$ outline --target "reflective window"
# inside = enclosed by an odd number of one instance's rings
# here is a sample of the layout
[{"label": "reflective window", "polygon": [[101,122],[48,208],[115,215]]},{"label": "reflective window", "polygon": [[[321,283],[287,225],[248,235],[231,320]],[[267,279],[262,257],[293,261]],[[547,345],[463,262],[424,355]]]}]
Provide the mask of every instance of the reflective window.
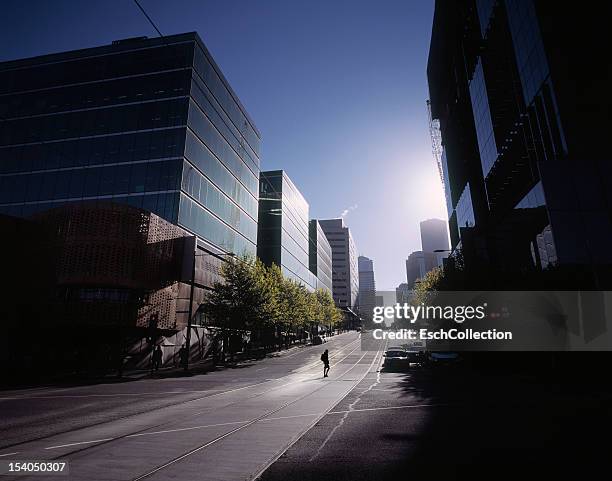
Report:
[{"label": "reflective window", "polygon": [[207,240],[229,252],[239,255],[246,254],[256,255],[256,245],[245,237],[218,219],[205,209],[181,193],[180,202],[178,223],[182,226],[198,235],[200,237]]},{"label": "reflective window", "polygon": [[208,59],[203,51],[196,45],[194,61],[195,69],[199,76],[209,88],[216,99],[237,128],[243,133],[245,138],[258,157],[260,153],[259,148],[259,137],[255,132],[249,121],[243,113],[232,95],[226,87]]},{"label": "reflective window", "polygon": [[461,228],[475,227],[475,217],[473,207],[470,187],[470,183],[467,183],[461,195],[457,204],[456,212],[457,226],[458,226],[460,235],[461,235]]},{"label": "reflective window", "polygon": [[[180,68],[190,67],[193,53],[193,42],[182,44],[164,45],[145,49],[126,52],[114,53],[102,56],[95,56],[33,66],[0,72],[0,93],[11,92],[18,92],[84,82],[89,82]],[[93,104],[93,97],[85,102]]]},{"label": "reflective window", "polygon": [[257,224],[255,220],[250,217],[235,203],[204,176],[200,173],[187,162],[184,162],[182,190],[187,193],[202,206],[209,210],[220,218],[225,222],[254,242],[257,242]]},{"label": "reflective window", "polygon": [[474,117],[483,173],[486,178],[494,164],[497,158],[497,147],[494,135],[483,69],[481,61],[479,57],[473,78],[470,82],[469,88]]},{"label": "reflective window", "polygon": [[480,24],[482,37],[486,37],[486,32],[488,28],[491,18],[492,13],[497,0],[477,0],[476,4],[477,6],[478,15]]},{"label": "reflective window", "polygon": [[541,36],[534,6],[532,0],[507,0],[507,7],[508,19],[513,40],[516,59],[523,89],[525,104],[529,105],[542,84],[549,74],[548,64]]},{"label": "reflective window", "polygon": [[14,145],[38,142],[47,142],[56,140],[134,131],[185,125],[187,116],[188,99],[177,99],[149,103],[129,105],[100,110],[72,112],[42,117],[29,118],[7,121],[0,123],[0,145]]},{"label": "reflective window", "polygon": [[218,187],[244,209],[253,219],[257,219],[257,200],[256,193],[249,192],[245,186],[239,181],[234,173],[214,156],[214,155],[189,129],[187,133],[185,149],[185,157],[202,173],[207,177]]},{"label": "reflective window", "polygon": [[546,205],[543,188],[541,182],[538,182],[525,196],[515,207],[515,209],[524,209],[541,207]]},{"label": "reflective window", "polygon": [[195,103],[191,102],[189,110],[189,118],[188,125],[197,136],[202,143],[235,175],[254,196],[257,196],[258,186],[258,178],[247,166],[223,137],[208,118],[202,112]]}]

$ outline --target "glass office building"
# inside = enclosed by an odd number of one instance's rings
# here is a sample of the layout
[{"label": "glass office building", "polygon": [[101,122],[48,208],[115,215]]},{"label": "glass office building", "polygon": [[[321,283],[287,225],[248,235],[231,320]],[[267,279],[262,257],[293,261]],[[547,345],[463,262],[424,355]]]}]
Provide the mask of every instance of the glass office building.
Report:
[{"label": "glass office building", "polygon": [[612,255],[608,247],[612,234],[611,210],[612,170],[608,151],[597,141],[608,136],[609,114],[612,105],[608,76],[604,75],[594,55],[606,41],[607,23],[587,9],[558,3],[554,6],[533,0],[459,0],[452,2],[436,1],[427,72],[432,118],[439,121],[444,152],[442,161],[447,195],[452,248],[461,251],[468,263],[491,264],[508,271],[546,268],[552,264],[588,266],[591,273],[597,266],[612,265]]},{"label": "glass office building", "polygon": [[150,211],[198,236],[202,245],[239,254],[256,252],[258,206],[260,134],[197,34],[187,33],[155,39],[139,38],[116,41],[111,45],[0,63],[0,213],[22,218],[68,203],[98,199],[127,204]]},{"label": "glass office building", "polygon": [[317,220],[311,220],[309,224],[309,234],[310,238],[309,249],[309,264],[311,272],[315,274],[317,278],[317,287],[326,290],[331,294],[332,292],[332,252],[331,247],[320,224]]},{"label": "glass office building", "polygon": [[312,291],[317,288],[317,276],[309,269],[309,206],[305,199],[283,170],[261,172],[260,181],[259,218],[257,256],[267,265],[277,264],[285,276],[302,284],[308,289]]}]

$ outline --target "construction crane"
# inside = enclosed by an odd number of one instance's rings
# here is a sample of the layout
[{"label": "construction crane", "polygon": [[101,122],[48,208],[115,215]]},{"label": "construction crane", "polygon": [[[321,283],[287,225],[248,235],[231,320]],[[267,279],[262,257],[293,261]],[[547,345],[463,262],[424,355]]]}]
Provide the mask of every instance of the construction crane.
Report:
[{"label": "construction crane", "polygon": [[430,135],[432,146],[432,152],[437,165],[441,181],[444,188],[444,172],[442,166],[442,143],[440,127],[440,123],[438,119],[433,119],[430,100],[426,100]]}]

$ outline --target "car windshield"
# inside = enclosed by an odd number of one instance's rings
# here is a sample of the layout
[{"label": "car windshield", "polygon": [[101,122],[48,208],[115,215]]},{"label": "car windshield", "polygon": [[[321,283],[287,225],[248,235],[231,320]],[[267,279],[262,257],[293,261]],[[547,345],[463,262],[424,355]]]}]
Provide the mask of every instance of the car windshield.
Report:
[{"label": "car windshield", "polygon": [[387,351],[386,356],[390,358],[393,357],[401,357],[405,356],[405,353],[402,351]]}]

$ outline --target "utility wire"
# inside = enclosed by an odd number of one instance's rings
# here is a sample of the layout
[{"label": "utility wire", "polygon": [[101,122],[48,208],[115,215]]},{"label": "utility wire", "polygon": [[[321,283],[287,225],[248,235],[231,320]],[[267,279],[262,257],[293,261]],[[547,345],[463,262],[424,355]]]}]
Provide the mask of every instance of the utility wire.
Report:
[{"label": "utility wire", "polygon": [[[135,3],[146,18],[156,31],[161,38],[165,40],[165,38],[154,22],[139,2],[138,0],[134,0]],[[280,195],[279,199],[282,204],[282,193],[276,190],[272,184],[271,186],[271,182],[267,182],[269,188],[271,188],[274,193]],[[308,243],[317,249],[317,244],[311,239],[309,233],[307,237],[308,239]],[[336,274],[338,276],[339,273],[331,266],[330,266],[332,270],[332,274]],[[243,137],[243,135],[240,136]]]},{"label": "utility wire", "polygon": [[141,11],[148,21],[153,27],[161,38],[165,37],[163,35],[151,18],[144,9],[141,5],[138,0],[134,0],[135,3]]}]

